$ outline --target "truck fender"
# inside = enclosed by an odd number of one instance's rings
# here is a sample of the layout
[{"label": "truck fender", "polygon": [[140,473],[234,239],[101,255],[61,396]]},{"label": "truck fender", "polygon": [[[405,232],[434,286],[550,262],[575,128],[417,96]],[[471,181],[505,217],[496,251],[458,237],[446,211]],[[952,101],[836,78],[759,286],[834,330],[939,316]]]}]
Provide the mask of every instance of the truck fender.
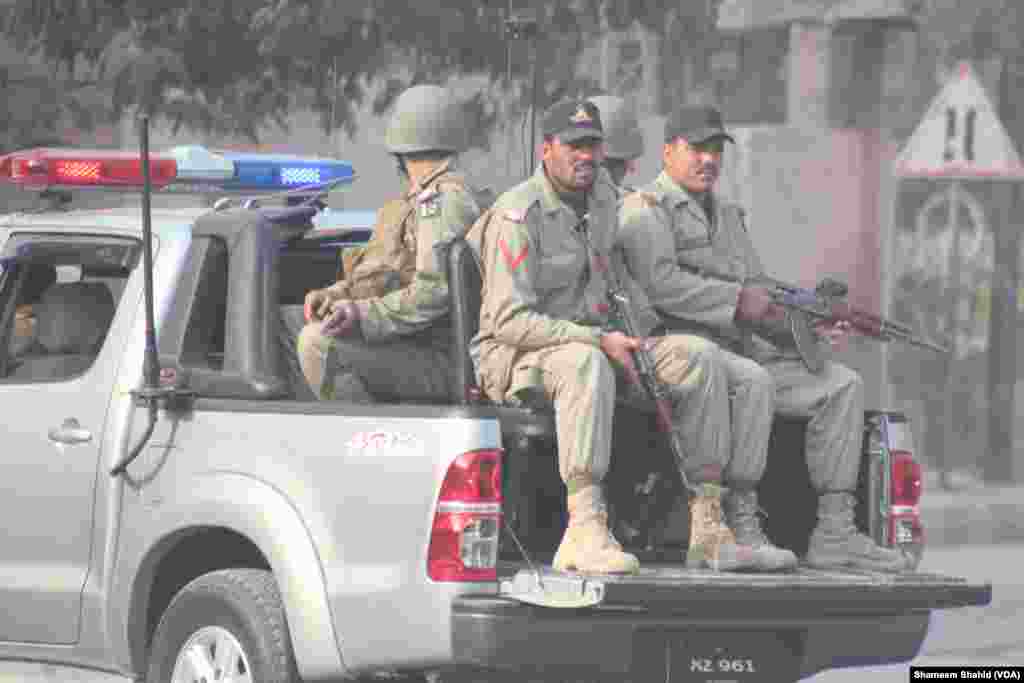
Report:
[{"label": "truck fender", "polygon": [[151,588],[161,562],[190,531],[202,527],[219,527],[246,537],[257,547],[271,567],[282,597],[298,669],[304,680],[313,681],[342,675],[345,670],[329,607],[322,565],[311,535],[298,512],[283,493],[266,482],[236,472],[206,472],[186,482],[176,481],[174,498],[161,499],[155,490],[147,505],[153,513],[143,524],[132,523],[130,513],[123,518],[121,551],[112,595],[120,596],[120,622],[109,633],[124,633],[131,649],[134,670],[143,665],[139,655],[145,651],[146,619]]}]

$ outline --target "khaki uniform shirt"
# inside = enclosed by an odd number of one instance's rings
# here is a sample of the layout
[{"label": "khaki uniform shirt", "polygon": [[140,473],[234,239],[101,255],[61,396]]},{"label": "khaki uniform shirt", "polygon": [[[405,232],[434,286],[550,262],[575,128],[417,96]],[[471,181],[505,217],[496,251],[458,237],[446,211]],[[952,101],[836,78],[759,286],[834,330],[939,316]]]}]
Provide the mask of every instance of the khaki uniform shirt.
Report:
[{"label": "khaki uniform shirt", "polygon": [[713,199],[711,222],[699,201],[662,172],[656,179],[625,199],[620,214],[620,243],[628,270],[649,298],[669,329],[699,334],[761,362],[786,357],[799,357],[793,352],[783,352],[767,341],[737,326],[734,319],[740,284],[705,278],[679,266],[680,261],[717,270],[744,279],[763,275],[763,266],[750,238],[745,222],[745,213],[738,205]]},{"label": "khaki uniform shirt", "polygon": [[424,340],[443,348],[450,346],[450,331],[445,323],[449,313],[449,294],[447,276],[447,252],[453,240],[465,234],[480,213],[475,197],[462,176],[454,172],[454,163],[446,162],[403,197],[386,203],[381,209],[370,242],[348,262],[348,276],[328,289],[333,299],[355,299],[360,310],[362,334],[366,341],[373,342],[412,335],[424,336]]},{"label": "khaki uniform shirt", "polygon": [[617,226],[617,198],[609,182],[596,182],[588,198],[586,237],[575,210],[561,199],[547,177],[542,163],[530,178],[500,196],[491,210],[470,230],[469,239],[481,262],[483,282],[480,328],[471,345],[483,388],[490,397],[500,399],[527,387],[510,387],[512,368],[522,353],[555,345],[578,343],[599,346],[603,329],[610,327],[606,280]]}]

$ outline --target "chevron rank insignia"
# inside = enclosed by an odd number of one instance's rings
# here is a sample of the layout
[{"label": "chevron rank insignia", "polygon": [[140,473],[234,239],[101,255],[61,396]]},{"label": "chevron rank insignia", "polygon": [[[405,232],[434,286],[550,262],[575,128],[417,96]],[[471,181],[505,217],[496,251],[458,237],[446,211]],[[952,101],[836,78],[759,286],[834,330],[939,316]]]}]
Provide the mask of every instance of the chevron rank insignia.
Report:
[{"label": "chevron rank insignia", "polygon": [[506,266],[510,272],[515,272],[526,258],[529,252],[528,244],[524,243],[521,248],[517,251],[510,247],[503,237],[499,242],[499,247],[503,257]]}]

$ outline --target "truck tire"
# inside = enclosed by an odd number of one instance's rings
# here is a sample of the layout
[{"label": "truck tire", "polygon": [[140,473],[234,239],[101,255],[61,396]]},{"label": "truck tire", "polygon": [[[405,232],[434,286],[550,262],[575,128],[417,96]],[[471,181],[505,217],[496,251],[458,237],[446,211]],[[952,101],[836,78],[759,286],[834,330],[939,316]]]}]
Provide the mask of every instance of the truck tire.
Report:
[{"label": "truck tire", "polygon": [[299,681],[284,611],[273,574],[265,570],[231,569],[207,573],[187,584],[173,599],[161,618],[153,639],[146,679],[147,683],[294,683]]}]

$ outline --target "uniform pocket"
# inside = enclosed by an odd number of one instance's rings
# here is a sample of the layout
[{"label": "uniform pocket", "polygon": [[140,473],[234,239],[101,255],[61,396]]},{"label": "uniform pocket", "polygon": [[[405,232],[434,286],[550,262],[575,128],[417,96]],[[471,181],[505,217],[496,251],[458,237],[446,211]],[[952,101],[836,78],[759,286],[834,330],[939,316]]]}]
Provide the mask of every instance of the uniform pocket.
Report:
[{"label": "uniform pocket", "polygon": [[542,293],[547,293],[567,288],[579,281],[583,265],[577,255],[572,253],[563,253],[541,257],[540,266],[536,282],[537,289]]}]

